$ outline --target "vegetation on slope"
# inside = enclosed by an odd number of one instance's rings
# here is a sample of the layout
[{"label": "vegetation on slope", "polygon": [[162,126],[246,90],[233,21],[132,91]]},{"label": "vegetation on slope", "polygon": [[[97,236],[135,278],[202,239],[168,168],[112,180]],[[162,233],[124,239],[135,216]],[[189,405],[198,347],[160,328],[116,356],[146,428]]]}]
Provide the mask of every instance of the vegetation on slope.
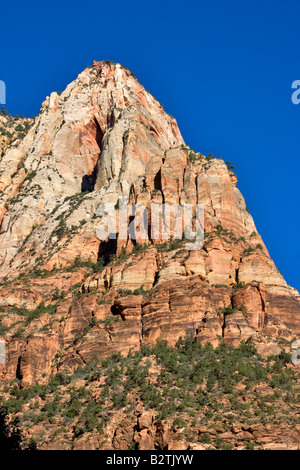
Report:
[{"label": "vegetation on slope", "polygon": [[[203,347],[189,337],[184,340],[179,340],[175,348],[169,347],[165,341],[159,341],[154,348],[142,347],[141,351],[132,353],[127,357],[116,354],[100,362],[96,358],[84,367],[79,367],[72,376],[59,373],[52,376],[49,382],[21,389],[16,380],[4,389],[5,395],[2,408],[12,419],[12,423],[19,422],[21,427],[39,448],[60,434],[64,434],[66,448],[71,448],[76,440],[84,435],[101,437],[103,445],[111,440],[106,428],[114,417],[121,413],[131,421],[133,430],[136,423],[135,412],[136,404],[141,403],[145,410],[154,410],[156,423],[164,423],[176,434],[180,427],[180,438],[185,438],[189,442],[199,442],[213,445],[216,449],[231,449],[241,445],[247,448],[259,448],[262,444],[260,438],[227,440],[219,437],[241,425],[246,430],[257,424],[262,425],[267,435],[269,427],[287,432],[300,422],[294,407],[300,399],[299,374],[289,366],[291,356],[285,353],[265,359],[259,355],[252,345],[244,343],[236,349],[223,343],[214,349],[208,344]],[[133,440],[129,448],[135,448],[136,444]]]}]

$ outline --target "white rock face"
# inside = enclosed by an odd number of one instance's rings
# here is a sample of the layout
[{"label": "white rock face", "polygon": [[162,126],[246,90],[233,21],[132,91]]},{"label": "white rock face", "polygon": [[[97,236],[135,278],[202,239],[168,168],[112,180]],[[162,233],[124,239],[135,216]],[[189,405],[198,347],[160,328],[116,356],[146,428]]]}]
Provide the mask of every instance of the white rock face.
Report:
[{"label": "white rock face", "polygon": [[[146,166],[155,154],[162,161],[166,149],[173,145],[181,145],[183,141],[175,120],[164,112],[161,106],[137,81],[130,73],[119,64],[112,66],[96,62],[93,68],[87,68],[66,89],[60,96],[54,92],[45,101],[33,127],[18,148],[12,148],[5,153],[0,162],[0,222],[1,226],[0,241],[1,249],[0,256],[1,276],[7,275],[11,265],[17,268],[23,264],[33,265],[33,260],[22,254],[24,248],[32,249],[32,244],[50,248],[47,257],[48,261],[53,257],[53,249],[51,235],[59,226],[60,218],[68,212],[67,226],[79,226],[80,221],[90,219],[94,214],[97,206],[102,199],[116,201],[119,195],[129,195],[132,182],[145,173]],[[83,192],[90,191],[93,186],[95,191],[85,198]],[[74,200],[64,203],[65,199],[74,196]]]}]

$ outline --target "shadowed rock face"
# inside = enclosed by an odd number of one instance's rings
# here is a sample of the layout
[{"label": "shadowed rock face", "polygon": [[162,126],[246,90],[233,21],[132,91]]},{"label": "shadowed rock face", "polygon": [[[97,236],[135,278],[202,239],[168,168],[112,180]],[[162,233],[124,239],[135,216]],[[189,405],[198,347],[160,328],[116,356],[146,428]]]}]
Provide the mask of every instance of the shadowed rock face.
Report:
[{"label": "shadowed rock face", "polygon": [[[289,340],[300,335],[300,309],[299,294],[287,284],[273,263],[248,211],[243,197],[237,188],[237,178],[221,159],[208,159],[186,147],[175,121],[142,86],[127,69],[118,64],[94,62],[93,66],[86,69],[61,94],[53,93],[42,105],[41,112],[25,137],[18,145],[9,147],[0,157],[0,276],[1,339],[6,341],[7,364],[1,368],[3,379],[19,378],[24,385],[49,376],[51,372],[84,364],[94,356],[104,358],[113,353],[139,349],[142,344],[154,345],[158,338],[166,338],[171,345],[190,332],[198,342],[217,345],[221,340],[234,345],[251,338],[268,354],[269,337]],[[146,246],[133,245],[132,240],[100,241],[95,234],[100,218],[95,214],[100,203],[117,204],[119,196],[126,196],[130,203],[205,204],[205,242],[202,250],[186,251],[184,240],[167,243],[162,239],[148,240]]]}]

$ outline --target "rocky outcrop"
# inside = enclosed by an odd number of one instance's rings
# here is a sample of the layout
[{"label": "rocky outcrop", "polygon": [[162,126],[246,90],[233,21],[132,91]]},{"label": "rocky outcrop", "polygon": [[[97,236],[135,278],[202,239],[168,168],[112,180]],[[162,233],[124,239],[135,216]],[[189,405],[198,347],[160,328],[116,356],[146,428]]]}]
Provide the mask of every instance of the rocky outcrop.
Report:
[{"label": "rocky outcrop", "polygon": [[[266,353],[269,342],[263,338],[289,340],[300,335],[300,307],[299,294],[287,284],[271,259],[237,186],[237,177],[221,159],[206,157],[185,145],[176,122],[125,67],[105,61],[87,68],[60,94],[54,92],[43,103],[39,116],[23,138],[0,153],[0,279],[1,339],[6,341],[7,363],[3,375],[4,381],[18,377],[24,386],[48,378],[52,371],[73,369],[88,362],[94,355],[102,359],[114,353],[126,354],[144,345],[153,346],[160,337],[173,344],[189,333],[200,343],[211,343],[215,346],[222,341],[235,346],[246,340],[256,342]],[[164,240],[161,232],[155,237],[131,239],[99,240],[96,230],[103,217],[96,211],[100,204],[109,203],[119,211],[120,196],[128,198],[129,204],[143,204],[149,208],[151,204],[203,204],[205,217],[205,242],[201,249],[188,251],[185,240]],[[155,439],[153,429],[140,424],[135,432],[135,440],[141,448],[152,448]],[[121,449],[127,437],[116,433],[114,446]],[[134,218],[128,213],[125,220],[128,226]]]}]

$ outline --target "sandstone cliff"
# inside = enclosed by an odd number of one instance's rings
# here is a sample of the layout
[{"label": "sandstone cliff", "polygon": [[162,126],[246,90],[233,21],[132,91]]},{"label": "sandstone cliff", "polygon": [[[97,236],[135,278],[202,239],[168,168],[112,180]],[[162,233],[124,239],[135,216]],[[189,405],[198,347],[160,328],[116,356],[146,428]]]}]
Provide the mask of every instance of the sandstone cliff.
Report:
[{"label": "sandstone cliff", "polygon": [[[205,156],[192,150],[184,143],[176,122],[126,68],[105,60],[87,68],[60,94],[54,92],[45,101],[33,125],[23,139],[0,153],[0,338],[6,342],[7,364],[1,368],[3,381],[18,379],[23,387],[41,381],[47,381],[50,375],[58,371],[71,371],[86,364],[95,356],[103,359],[115,353],[127,354],[146,345],[153,347],[158,339],[166,339],[171,346],[188,333],[203,345],[209,342],[216,347],[221,341],[237,347],[242,341],[252,341],[263,355],[278,354],[286,344],[300,335],[300,307],[299,294],[287,284],[271,259],[237,186],[237,177],[222,160]],[[117,207],[119,196],[127,197],[130,204],[205,204],[205,243],[201,250],[187,251],[184,240],[129,240],[99,240],[95,232],[101,218],[96,212],[100,203],[110,203]]]}]

